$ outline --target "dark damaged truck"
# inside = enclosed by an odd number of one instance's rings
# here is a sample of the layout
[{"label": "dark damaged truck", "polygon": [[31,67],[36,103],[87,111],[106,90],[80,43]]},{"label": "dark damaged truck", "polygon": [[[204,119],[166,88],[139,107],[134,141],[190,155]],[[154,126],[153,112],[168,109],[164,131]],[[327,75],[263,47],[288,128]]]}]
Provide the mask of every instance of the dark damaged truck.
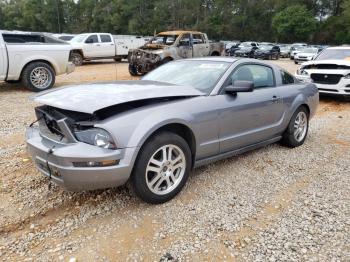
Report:
[{"label": "dark damaged truck", "polygon": [[139,76],[143,75],[157,67],[170,61],[187,58],[213,56],[221,56],[224,51],[224,44],[217,42],[210,42],[206,34],[204,33],[193,31],[169,31],[160,33],[155,36],[147,43],[143,46],[137,49],[130,50],[128,55],[129,67],[129,71],[132,76]]}]

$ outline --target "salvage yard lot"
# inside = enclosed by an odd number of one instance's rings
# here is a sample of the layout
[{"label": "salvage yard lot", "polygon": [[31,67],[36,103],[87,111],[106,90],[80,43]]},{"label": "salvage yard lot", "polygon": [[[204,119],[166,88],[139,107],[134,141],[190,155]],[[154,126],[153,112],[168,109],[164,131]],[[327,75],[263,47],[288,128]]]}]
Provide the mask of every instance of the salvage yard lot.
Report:
[{"label": "salvage yard lot", "polygon": [[[18,85],[14,86],[0,82],[1,121],[0,126],[0,260],[19,260],[30,259],[44,261],[68,260],[72,256],[81,261],[119,261],[134,260],[154,261],[175,259],[196,261],[211,260],[235,260],[239,261],[274,260],[303,261],[308,260],[329,261],[333,258],[340,261],[350,261],[350,103],[338,98],[322,97],[316,116],[311,120],[309,135],[304,145],[293,150],[287,149],[276,144],[197,169],[192,175],[183,191],[174,200],[162,205],[154,206],[143,203],[131,194],[126,186],[122,188],[80,193],[66,192],[55,186],[49,191],[47,181],[34,167],[25,150],[24,135],[25,127],[35,120],[33,108],[35,104],[27,99],[33,94]],[[127,63],[115,63],[103,61],[79,66],[72,75],[57,77],[57,86],[85,82],[136,79],[129,76]],[[297,67],[289,60],[273,61],[293,73]]]}]

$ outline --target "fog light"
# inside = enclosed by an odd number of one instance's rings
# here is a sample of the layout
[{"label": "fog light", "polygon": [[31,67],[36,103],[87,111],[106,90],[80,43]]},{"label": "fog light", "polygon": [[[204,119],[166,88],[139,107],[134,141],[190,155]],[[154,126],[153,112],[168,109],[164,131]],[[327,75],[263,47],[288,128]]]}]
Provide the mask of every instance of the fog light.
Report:
[{"label": "fog light", "polygon": [[104,161],[98,162],[94,161],[82,162],[73,162],[73,166],[76,167],[106,167],[115,165],[119,164],[119,160],[106,160]]}]

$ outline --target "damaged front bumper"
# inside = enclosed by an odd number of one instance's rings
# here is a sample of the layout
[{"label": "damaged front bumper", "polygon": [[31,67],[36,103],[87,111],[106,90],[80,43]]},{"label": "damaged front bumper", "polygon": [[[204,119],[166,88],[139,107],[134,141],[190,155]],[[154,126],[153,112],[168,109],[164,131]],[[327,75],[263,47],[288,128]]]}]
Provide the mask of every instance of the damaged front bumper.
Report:
[{"label": "damaged front bumper", "polygon": [[[41,135],[38,127],[33,126],[27,129],[26,134],[27,148],[36,166],[43,174],[51,179],[55,183],[70,191],[77,191],[92,190],[119,186],[125,184],[129,177],[132,171],[132,164],[134,160],[134,155],[137,148],[127,148],[116,150],[106,149],[80,142],[70,143],[61,143]],[[103,165],[94,166],[101,162]],[[109,163],[105,167],[103,163]]]},{"label": "damaged front bumper", "polygon": [[154,69],[160,65],[161,63],[161,56],[150,51],[140,49],[130,50],[128,57],[128,61],[130,65],[136,68],[139,73],[144,74]]}]

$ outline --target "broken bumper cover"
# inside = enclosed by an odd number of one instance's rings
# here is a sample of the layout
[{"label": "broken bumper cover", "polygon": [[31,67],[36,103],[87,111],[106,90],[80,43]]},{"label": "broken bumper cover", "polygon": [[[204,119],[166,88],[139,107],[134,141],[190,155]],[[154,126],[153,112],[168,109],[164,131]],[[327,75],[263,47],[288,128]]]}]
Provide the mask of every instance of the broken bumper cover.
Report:
[{"label": "broken bumper cover", "polygon": [[[105,149],[90,145],[81,142],[66,144],[59,143],[41,136],[37,127],[29,127],[26,132],[27,149],[33,159],[36,166],[45,176],[50,177],[52,181],[70,191],[79,191],[101,189],[119,186],[125,184],[130,176],[135,153],[137,148],[128,148],[117,150],[113,150]],[[105,161],[112,161],[115,165],[92,167],[77,167],[77,163],[102,162]]]},{"label": "broken bumper cover", "polygon": [[161,61],[161,57],[157,54],[151,53],[153,52],[148,52],[144,50],[142,50],[136,49],[138,50],[133,50],[129,53],[128,58],[129,63],[132,65],[136,66],[140,72],[146,73],[152,70],[158,66],[159,66]]},{"label": "broken bumper cover", "polygon": [[343,96],[350,96],[350,79],[347,79],[343,77],[340,80],[337,84],[327,84],[315,83],[311,78],[309,75],[301,75],[295,74],[295,76],[300,82],[307,83],[314,83],[317,87],[319,91],[319,93],[328,94],[338,95]]}]

